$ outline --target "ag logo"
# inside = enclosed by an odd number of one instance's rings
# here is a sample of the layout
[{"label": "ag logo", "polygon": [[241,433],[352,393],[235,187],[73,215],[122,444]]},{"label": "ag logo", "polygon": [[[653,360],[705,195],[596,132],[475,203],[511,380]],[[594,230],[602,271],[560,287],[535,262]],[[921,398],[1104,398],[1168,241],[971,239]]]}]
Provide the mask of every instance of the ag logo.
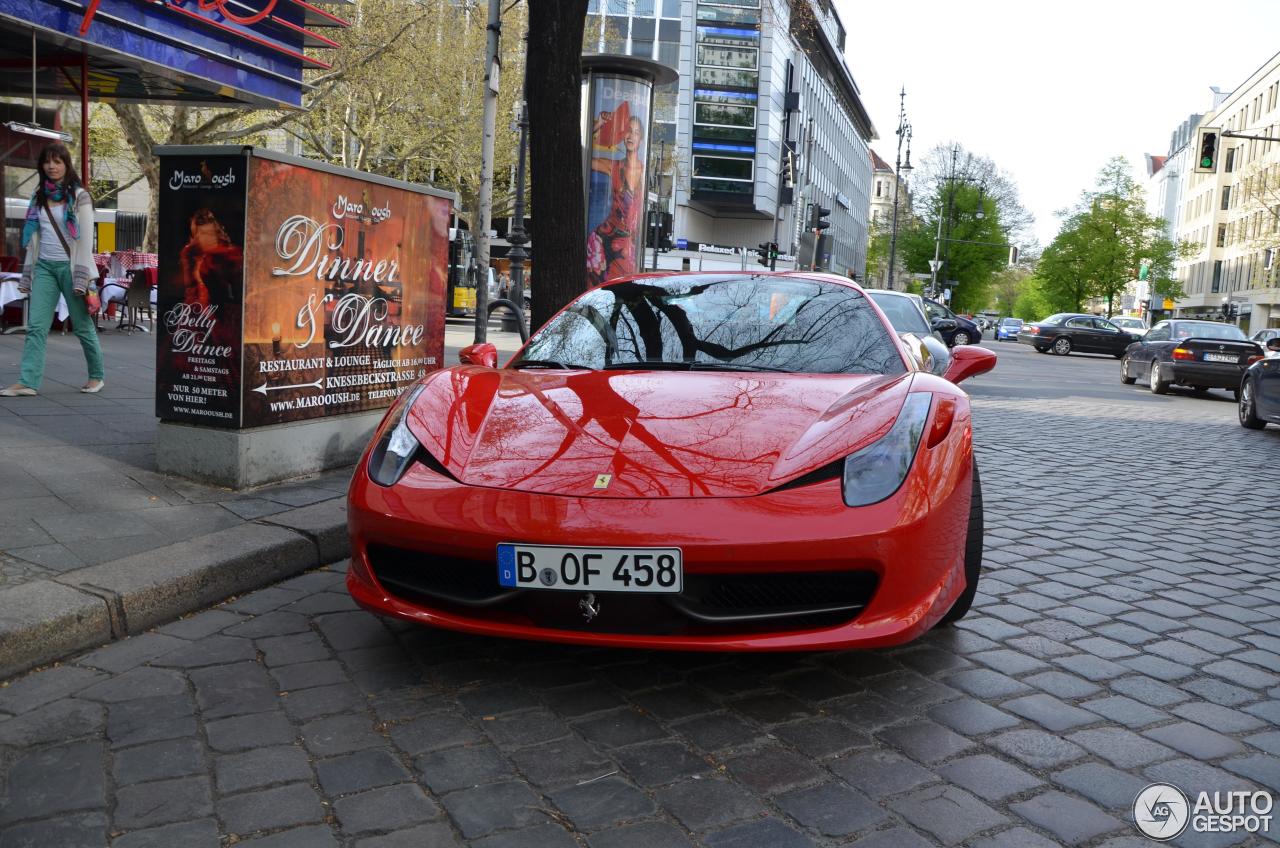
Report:
[{"label": "ag logo", "polygon": [[1139,830],[1146,836],[1157,841],[1165,841],[1176,837],[1182,833],[1187,826],[1189,819],[1190,806],[1187,798],[1181,790],[1172,784],[1158,783],[1147,786],[1136,797],[1133,806],[1134,821]]}]

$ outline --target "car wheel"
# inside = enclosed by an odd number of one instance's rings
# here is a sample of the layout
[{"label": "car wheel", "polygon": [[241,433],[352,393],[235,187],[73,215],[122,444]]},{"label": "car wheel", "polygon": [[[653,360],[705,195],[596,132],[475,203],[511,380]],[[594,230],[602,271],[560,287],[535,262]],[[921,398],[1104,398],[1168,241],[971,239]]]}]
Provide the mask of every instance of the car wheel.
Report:
[{"label": "car wheel", "polygon": [[1151,364],[1151,368],[1149,376],[1149,387],[1152,393],[1157,394],[1166,394],[1171,383],[1160,376],[1160,364],[1158,360],[1153,360]]},{"label": "car wheel", "polygon": [[1069,354],[1072,348],[1072,344],[1069,338],[1063,337],[1059,337],[1053,342],[1052,347],[1053,353],[1060,356],[1065,356]]},{"label": "car wheel", "polygon": [[939,622],[938,626],[950,625],[964,617],[971,608],[979,582],[983,551],[984,515],[982,494],[979,471],[975,460],[973,466],[971,505],[966,536],[964,565],[966,582],[965,587],[951,608]]},{"label": "car wheel", "polygon": [[1250,383],[1246,381],[1241,388],[1236,392],[1238,400],[1238,415],[1241,426],[1248,429],[1259,430],[1265,428],[1266,422],[1257,417],[1253,389]]},{"label": "car wheel", "polygon": [[971,343],[971,338],[967,331],[961,330],[955,333],[953,337],[953,346],[967,345]]},{"label": "car wheel", "polygon": [[1120,380],[1122,384],[1129,385],[1136,383],[1136,378],[1130,374],[1130,358],[1124,357],[1121,362],[1121,373]]}]

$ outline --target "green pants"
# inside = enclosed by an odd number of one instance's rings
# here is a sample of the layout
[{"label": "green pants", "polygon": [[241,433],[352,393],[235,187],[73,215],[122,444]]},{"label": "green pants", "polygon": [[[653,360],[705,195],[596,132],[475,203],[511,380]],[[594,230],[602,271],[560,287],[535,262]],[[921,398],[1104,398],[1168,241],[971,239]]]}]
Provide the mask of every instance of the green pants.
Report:
[{"label": "green pants", "polygon": [[34,268],[29,303],[26,335],[20,377],[21,384],[38,391],[42,383],[46,352],[46,340],[60,294],[65,298],[76,335],[80,341],[87,362],[89,380],[104,380],[104,362],[94,322],[88,311],[84,297],[74,294],[70,261],[37,260]]}]

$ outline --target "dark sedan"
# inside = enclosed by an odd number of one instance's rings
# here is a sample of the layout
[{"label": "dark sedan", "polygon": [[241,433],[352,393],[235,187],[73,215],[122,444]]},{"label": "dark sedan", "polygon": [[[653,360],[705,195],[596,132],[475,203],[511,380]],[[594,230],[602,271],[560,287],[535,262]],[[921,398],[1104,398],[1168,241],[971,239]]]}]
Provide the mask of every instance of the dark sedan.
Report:
[{"label": "dark sedan", "polygon": [[977,323],[955,313],[944,305],[928,298],[923,298],[922,301],[930,319],[933,329],[938,332],[949,347],[972,344],[981,340],[982,332]]},{"label": "dark sedan", "polygon": [[1172,385],[1187,386],[1200,393],[1212,388],[1230,389],[1238,396],[1243,375],[1251,363],[1262,355],[1262,348],[1247,339],[1236,325],[1200,320],[1168,320],[1159,322],[1140,340],[1126,350],[1121,363],[1121,381],[1129,385],[1143,378],[1153,393],[1165,394]]},{"label": "dark sedan", "polygon": [[1023,326],[1017,337],[1018,342],[1032,345],[1038,351],[1043,353],[1051,351],[1055,354],[1064,356],[1073,352],[1106,354],[1121,357],[1138,336],[1122,329],[1106,319],[1092,315],[1076,313],[1059,313],[1035,323]]},{"label": "dark sedan", "polygon": [[1238,405],[1239,421],[1242,426],[1249,429],[1262,429],[1269,423],[1280,425],[1280,335],[1269,339],[1266,343],[1267,356],[1249,366],[1241,382]]}]

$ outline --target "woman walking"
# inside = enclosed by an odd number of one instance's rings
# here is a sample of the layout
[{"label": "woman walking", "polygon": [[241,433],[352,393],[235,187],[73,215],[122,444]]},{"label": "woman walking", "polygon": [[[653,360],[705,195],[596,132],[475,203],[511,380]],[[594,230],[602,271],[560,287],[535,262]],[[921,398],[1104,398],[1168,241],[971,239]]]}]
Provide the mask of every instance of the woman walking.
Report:
[{"label": "woman walking", "polygon": [[30,294],[27,329],[19,382],[0,391],[0,397],[35,396],[43,380],[46,340],[59,296],[64,297],[87,363],[89,381],[80,390],[86,393],[98,393],[104,386],[103,359],[95,327],[85,300],[91,282],[97,275],[92,252],[94,212],[91,196],[82,186],[67,149],[63,144],[55,142],[45,147],[39,156],[38,167],[42,178],[30,201],[21,240],[26,253],[19,290]]}]

